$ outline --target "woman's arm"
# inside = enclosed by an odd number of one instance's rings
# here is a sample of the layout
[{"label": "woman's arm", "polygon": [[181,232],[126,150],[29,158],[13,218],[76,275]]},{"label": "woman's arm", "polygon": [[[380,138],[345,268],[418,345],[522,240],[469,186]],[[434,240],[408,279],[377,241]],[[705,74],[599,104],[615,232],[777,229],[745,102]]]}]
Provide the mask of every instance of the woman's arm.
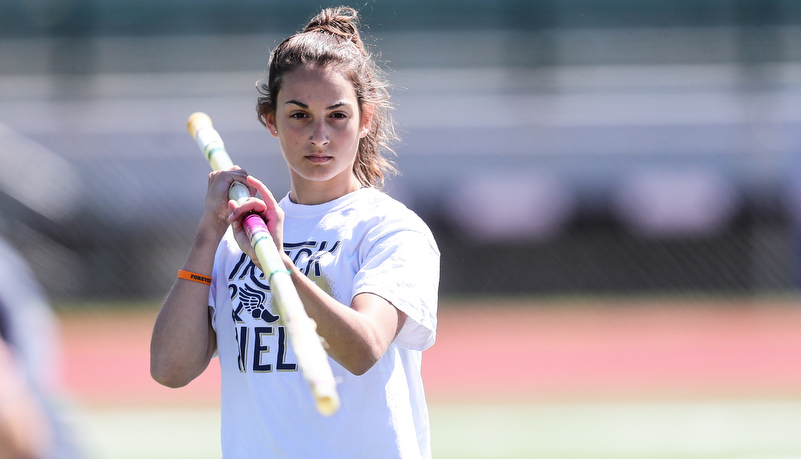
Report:
[{"label": "woman's arm", "polygon": [[380,296],[368,293],[357,294],[349,307],[337,301],[296,268],[288,256],[284,256],[285,263],[292,273],[292,278],[307,313],[317,324],[317,332],[325,340],[328,355],[353,374],[360,375],[365,373],[382,357],[405,323],[406,315]]},{"label": "woman's arm", "polygon": [[[210,286],[200,283],[182,279],[177,279],[165,300],[156,320],[151,341],[151,375],[158,383],[170,387],[181,387],[187,384],[202,373],[210,361],[216,348],[216,337],[211,324],[208,300]],[[207,231],[199,228],[195,241],[183,266],[185,270],[209,276],[212,271],[214,256],[219,240],[214,231]]]},{"label": "woman's arm", "polygon": [[[156,320],[151,341],[151,377],[161,384],[170,387],[182,387],[202,373],[208,365],[216,349],[216,338],[211,322],[208,300],[210,285],[182,279],[177,279],[166,298]],[[229,225],[230,205],[227,195],[229,187],[234,180],[245,182],[246,173],[239,169],[210,173],[204,214],[199,224],[195,239],[182,269],[207,276],[211,275],[217,247]]]}]

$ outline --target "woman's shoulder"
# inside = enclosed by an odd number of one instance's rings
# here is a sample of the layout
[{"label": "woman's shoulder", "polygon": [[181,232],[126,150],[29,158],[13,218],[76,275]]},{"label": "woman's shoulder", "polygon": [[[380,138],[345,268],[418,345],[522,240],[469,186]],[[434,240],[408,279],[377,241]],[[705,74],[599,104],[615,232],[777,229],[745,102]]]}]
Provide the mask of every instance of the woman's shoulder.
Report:
[{"label": "woman's shoulder", "polygon": [[390,229],[403,229],[416,231],[430,234],[430,230],[425,222],[412,210],[403,203],[383,191],[372,188],[367,188],[360,191],[359,204],[360,213],[364,220],[375,226]]},{"label": "woman's shoulder", "polygon": [[383,191],[373,188],[366,188],[359,191],[358,201],[358,205],[360,209],[370,215],[389,217],[419,219],[416,213],[410,209],[403,203]]}]

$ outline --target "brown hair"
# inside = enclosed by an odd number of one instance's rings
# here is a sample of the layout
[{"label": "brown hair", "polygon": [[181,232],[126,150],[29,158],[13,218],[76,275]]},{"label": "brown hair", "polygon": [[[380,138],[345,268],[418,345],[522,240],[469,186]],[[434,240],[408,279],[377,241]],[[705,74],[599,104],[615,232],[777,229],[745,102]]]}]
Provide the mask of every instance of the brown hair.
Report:
[{"label": "brown hair", "polygon": [[311,20],[302,31],[284,40],[271,54],[266,82],[262,80],[258,85],[257,115],[260,122],[266,125],[265,115],[276,111],[277,97],[285,74],[305,65],[312,64],[322,67],[333,66],[342,69],[343,73],[351,82],[356,92],[360,113],[364,113],[364,107],[371,107],[373,111],[370,129],[367,135],[360,139],[353,172],[363,186],[382,187],[386,175],[397,173],[394,165],[382,155],[382,149],[394,154],[390,144],[398,139],[390,114],[392,108],[387,84],[373,57],[365,47],[358,30],[359,23],[357,10],[346,7],[326,8]]}]

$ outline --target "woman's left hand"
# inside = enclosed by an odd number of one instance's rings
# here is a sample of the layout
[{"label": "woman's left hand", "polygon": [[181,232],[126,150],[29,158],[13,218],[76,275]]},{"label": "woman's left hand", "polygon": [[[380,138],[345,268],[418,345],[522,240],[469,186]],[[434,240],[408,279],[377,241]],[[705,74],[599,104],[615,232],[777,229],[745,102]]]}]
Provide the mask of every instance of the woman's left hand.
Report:
[{"label": "woman's left hand", "polygon": [[249,198],[240,203],[230,200],[228,205],[232,212],[229,217],[236,241],[240,247],[253,261],[259,268],[263,270],[257,258],[242,224],[244,217],[252,213],[258,214],[263,218],[279,252],[283,255],[283,233],[284,213],[278,204],[270,190],[259,180],[252,176],[247,176],[247,182],[255,188],[262,198],[254,197]]}]

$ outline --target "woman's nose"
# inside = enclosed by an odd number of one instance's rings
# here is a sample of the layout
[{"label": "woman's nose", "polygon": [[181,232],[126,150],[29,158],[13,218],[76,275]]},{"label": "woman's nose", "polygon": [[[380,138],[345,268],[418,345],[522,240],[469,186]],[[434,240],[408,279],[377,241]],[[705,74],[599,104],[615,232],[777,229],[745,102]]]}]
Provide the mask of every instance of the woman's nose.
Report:
[{"label": "woman's nose", "polygon": [[315,123],[312,127],[310,142],[314,145],[319,147],[327,145],[330,141],[330,140],[327,134],[325,125],[322,123]]}]

